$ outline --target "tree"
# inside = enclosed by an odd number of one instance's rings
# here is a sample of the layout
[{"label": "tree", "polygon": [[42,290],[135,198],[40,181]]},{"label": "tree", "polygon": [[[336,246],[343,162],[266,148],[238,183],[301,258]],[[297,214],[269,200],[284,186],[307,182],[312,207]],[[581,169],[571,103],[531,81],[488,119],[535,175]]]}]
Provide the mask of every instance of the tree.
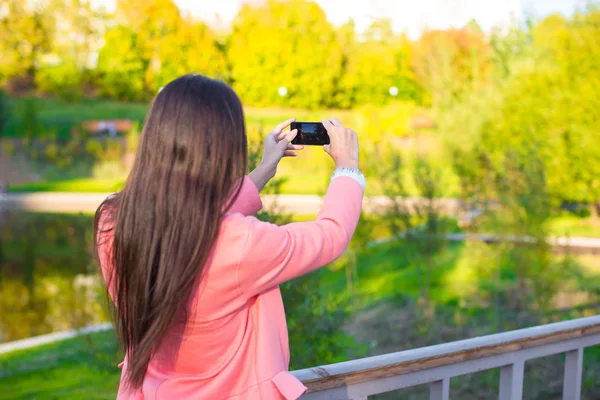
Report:
[{"label": "tree", "polygon": [[179,76],[187,73],[196,72],[213,77],[225,78],[227,74],[227,64],[213,33],[205,24],[182,17],[177,7],[172,0],[154,0],[149,2],[143,1],[118,1],[116,21],[120,24],[107,32],[104,46],[100,53],[98,65],[102,92],[110,97],[129,100],[141,100],[155,95],[160,88]]},{"label": "tree", "polygon": [[147,96],[144,84],[145,73],[147,66],[147,62],[144,58],[137,44],[137,35],[125,26],[118,26],[106,32],[105,39],[105,44],[99,53],[98,62],[96,72],[98,76],[97,81],[101,94],[119,100],[143,100]]},{"label": "tree", "polygon": [[[233,85],[245,103],[256,105],[284,105],[293,107],[312,108],[333,106],[337,78],[341,72],[343,54],[341,46],[336,42],[336,33],[328,21],[324,12],[316,3],[305,0],[291,0],[287,1],[267,0],[264,4],[258,5],[245,3],[240,9],[234,21],[227,54],[231,67]],[[278,92],[279,87],[285,87],[288,91],[283,98]]]},{"label": "tree", "polygon": [[54,27],[54,34],[51,39],[45,63],[41,64],[35,78],[36,86],[41,92],[54,95],[73,100],[83,96],[85,87],[90,84],[91,76],[90,70],[93,53],[98,49],[98,41],[104,26],[104,15],[94,9],[88,0],[50,0],[46,12],[51,14],[57,22]]},{"label": "tree", "polygon": [[146,77],[150,89],[154,92],[178,76],[188,73],[198,73],[215,78],[226,80],[228,76],[228,68],[224,53],[220,49],[214,34],[206,24],[188,19],[182,19],[173,34],[165,38],[158,49],[157,57],[160,61],[160,66],[149,72]]},{"label": "tree", "polygon": [[433,105],[447,107],[454,101],[460,98],[462,94],[479,86],[485,82],[490,67],[489,46],[482,33],[471,27],[469,28],[425,31],[415,45],[412,66],[421,85],[431,93]]},{"label": "tree", "polygon": [[[37,69],[43,57],[49,50],[55,25],[54,20],[48,10],[49,0],[42,0],[34,2],[24,2],[20,0],[3,0],[0,4],[0,55],[0,84],[11,83],[9,89],[17,90],[29,88],[34,80]],[[16,83],[19,78],[22,83]]]},{"label": "tree", "polygon": [[[351,104],[372,104],[379,105],[384,104],[393,98],[418,102],[422,100],[422,90],[416,80],[411,67],[411,45],[407,37],[393,33],[390,19],[373,22],[361,41],[352,43],[352,47],[348,59],[344,81]],[[396,87],[397,93],[390,94],[391,87]]]},{"label": "tree", "polygon": [[[541,162],[544,179],[544,189],[555,208],[566,202],[591,203],[600,198],[600,142],[597,130],[600,120],[600,101],[597,96],[600,86],[596,71],[600,68],[600,23],[600,10],[575,15],[570,22],[559,16],[551,16],[533,27],[531,41],[524,40],[526,48],[516,47],[517,54],[503,57],[504,62],[496,64],[496,68],[502,68],[504,79],[501,74],[489,86],[470,92],[452,106],[439,120],[451,146],[463,149],[457,152],[460,173],[464,176],[483,178],[476,170],[482,159],[495,165],[494,169],[499,176],[507,173],[503,160],[510,154],[521,162],[522,157],[534,157]],[[528,59],[523,59],[522,54],[529,54]]]}]

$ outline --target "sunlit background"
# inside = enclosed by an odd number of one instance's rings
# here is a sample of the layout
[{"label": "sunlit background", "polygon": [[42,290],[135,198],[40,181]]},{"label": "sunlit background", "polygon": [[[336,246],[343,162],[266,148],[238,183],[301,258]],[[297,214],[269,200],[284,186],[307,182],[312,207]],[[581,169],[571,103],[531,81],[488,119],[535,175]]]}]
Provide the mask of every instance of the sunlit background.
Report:
[{"label": "sunlit background", "polygon": [[[0,399],[64,398],[69,399],[114,398],[120,373],[116,365],[122,357],[108,323],[112,317],[93,255],[92,232],[93,211],[104,197],[119,190],[127,179],[149,104],[160,88],[183,73],[201,73],[230,83],[244,102],[249,137],[251,167],[260,159],[261,139],[279,122],[291,117],[310,122],[335,115],[358,132],[361,144],[361,167],[368,179],[365,209],[356,235],[344,257],[326,268],[283,286],[294,369],[403,350],[595,314],[600,310],[600,11],[597,2],[573,0],[405,0],[171,1],[0,0],[0,388]],[[277,223],[315,219],[315,195],[324,195],[334,166],[320,148],[309,148],[296,159],[285,159],[264,194],[269,196],[259,218]],[[524,399],[560,399],[563,376],[554,359],[527,363]],[[497,397],[497,370],[452,379],[451,398],[476,399]],[[88,326],[104,328],[100,333],[10,352],[14,341]],[[600,399],[600,351],[593,347],[585,352],[582,399]],[[392,399],[429,398],[417,388],[380,397]]]}]

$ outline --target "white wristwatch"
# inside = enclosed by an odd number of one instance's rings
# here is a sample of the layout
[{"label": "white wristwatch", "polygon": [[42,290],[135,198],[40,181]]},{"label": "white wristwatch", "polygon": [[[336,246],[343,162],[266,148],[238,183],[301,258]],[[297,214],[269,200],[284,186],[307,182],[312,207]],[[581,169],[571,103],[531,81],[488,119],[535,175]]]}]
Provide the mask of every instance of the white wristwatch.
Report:
[{"label": "white wristwatch", "polygon": [[337,168],[334,172],[331,178],[332,180],[337,177],[342,176],[349,177],[356,180],[360,184],[363,189],[366,187],[366,179],[360,169],[354,168]]}]

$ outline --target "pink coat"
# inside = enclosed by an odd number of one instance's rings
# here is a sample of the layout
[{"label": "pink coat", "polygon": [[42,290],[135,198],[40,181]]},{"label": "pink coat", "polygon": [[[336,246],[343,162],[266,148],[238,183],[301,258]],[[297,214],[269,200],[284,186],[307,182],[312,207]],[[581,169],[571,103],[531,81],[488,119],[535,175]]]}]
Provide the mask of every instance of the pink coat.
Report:
[{"label": "pink coat", "polygon": [[[200,284],[194,289],[187,306],[177,317],[149,366],[141,390],[135,393],[126,393],[122,383],[116,399],[278,399],[295,400],[305,393],[306,387],[288,371],[289,359],[288,335],[283,303],[278,285],[312,271],[333,261],[344,252],[355,230],[361,211],[363,187],[352,178],[341,176],[332,180],[323,205],[315,221],[278,226],[260,221],[250,215],[260,211],[262,204],[257,188],[247,176],[244,181],[242,191],[235,204],[223,219],[220,233]],[[109,236],[100,249],[100,259],[105,280],[111,270],[105,256],[112,240]],[[120,364],[126,372],[127,361]],[[187,330],[183,330],[187,318]]]}]

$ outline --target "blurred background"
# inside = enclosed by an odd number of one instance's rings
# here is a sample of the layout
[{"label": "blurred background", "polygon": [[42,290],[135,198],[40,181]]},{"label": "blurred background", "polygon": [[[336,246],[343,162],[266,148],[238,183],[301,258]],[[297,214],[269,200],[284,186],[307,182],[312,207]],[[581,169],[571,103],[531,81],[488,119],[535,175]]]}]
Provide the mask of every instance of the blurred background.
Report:
[{"label": "blurred background", "polygon": [[[600,308],[600,9],[595,1],[561,0],[426,0],[415,2],[392,0],[247,0],[196,1],[150,0],[0,0],[0,385],[0,398],[114,399],[120,371],[115,365],[123,358],[109,326],[110,311],[93,256],[92,233],[93,212],[103,197],[122,187],[134,157],[143,120],[153,97],[167,82],[185,73],[198,72],[232,84],[244,103],[249,136],[251,166],[260,159],[261,140],[278,122],[293,117],[306,122],[336,116],[360,133],[361,166],[368,178],[364,215],[347,254],[328,267],[283,286],[294,369],[418,347],[595,314]],[[278,223],[313,219],[316,215],[315,196],[324,195],[334,166],[320,148],[309,148],[296,159],[284,160],[277,176],[266,189],[269,200],[259,218]],[[526,363],[526,399],[560,399],[563,376],[556,357]],[[452,379],[451,396],[461,399],[486,399],[497,395],[498,370]],[[20,351],[1,349],[3,343],[87,326],[101,326],[103,331]],[[583,382],[583,399],[600,399],[600,349],[586,349]],[[422,399],[428,392],[415,389],[380,396],[391,399]]]}]

